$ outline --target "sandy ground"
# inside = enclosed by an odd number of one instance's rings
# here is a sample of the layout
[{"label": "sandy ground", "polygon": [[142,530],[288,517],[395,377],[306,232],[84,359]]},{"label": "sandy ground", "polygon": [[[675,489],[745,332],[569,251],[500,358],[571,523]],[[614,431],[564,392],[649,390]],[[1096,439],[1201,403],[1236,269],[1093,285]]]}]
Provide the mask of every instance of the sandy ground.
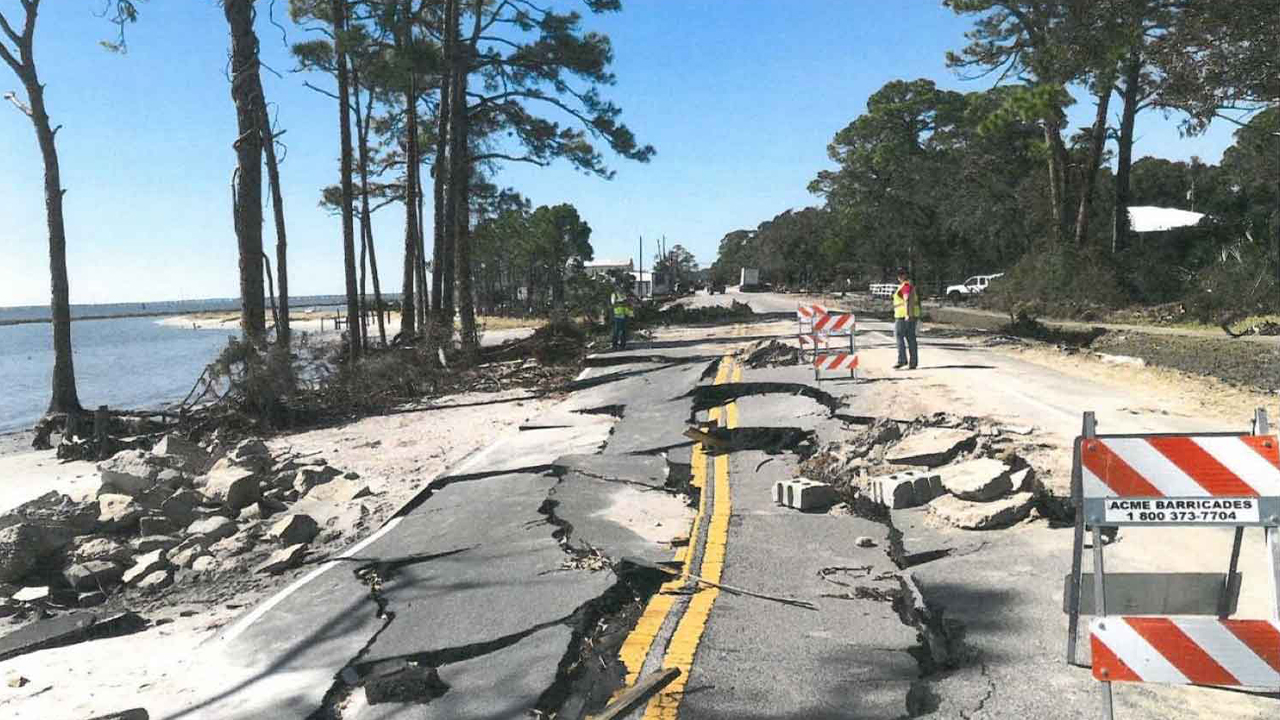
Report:
[{"label": "sandy ground", "polygon": [[[283,575],[232,601],[161,604],[144,612],[153,625],[143,632],[117,638],[97,640],[20,656],[0,664],[6,682],[0,685],[0,716],[17,720],[54,720],[96,716],[108,709],[163,705],[190,688],[190,673],[199,673],[192,648],[213,638],[217,630],[310,568],[305,567]],[[335,467],[358,472],[376,494],[362,533],[343,537],[347,543],[371,532],[436,476],[505,434],[518,432],[518,425],[551,407],[555,399],[524,400],[524,391],[489,394],[462,394],[436,399],[430,408],[360,420],[351,424],[278,437],[267,441],[274,452],[288,449],[301,454],[319,453]],[[52,451],[23,453],[0,458],[0,503],[5,509],[53,488],[76,496],[95,493],[99,478],[91,463],[57,463]],[[634,508],[617,508],[618,513],[636,512]]]}]

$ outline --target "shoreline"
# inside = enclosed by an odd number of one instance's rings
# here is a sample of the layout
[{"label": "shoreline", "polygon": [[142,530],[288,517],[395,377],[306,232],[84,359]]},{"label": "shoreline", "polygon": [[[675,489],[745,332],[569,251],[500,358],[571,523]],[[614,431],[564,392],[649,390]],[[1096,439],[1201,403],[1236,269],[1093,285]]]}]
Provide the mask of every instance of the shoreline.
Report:
[{"label": "shoreline", "polygon": [[[71,317],[71,322],[140,318],[183,318],[195,315],[220,315],[229,314],[238,318],[240,310],[156,310],[111,314],[96,314]],[[0,319],[0,327],[35,324],[52,324],[52,318],[12,318],[8,319]],[[345,306],[337,305],[312,305],[318,308],[339,308]]]}]

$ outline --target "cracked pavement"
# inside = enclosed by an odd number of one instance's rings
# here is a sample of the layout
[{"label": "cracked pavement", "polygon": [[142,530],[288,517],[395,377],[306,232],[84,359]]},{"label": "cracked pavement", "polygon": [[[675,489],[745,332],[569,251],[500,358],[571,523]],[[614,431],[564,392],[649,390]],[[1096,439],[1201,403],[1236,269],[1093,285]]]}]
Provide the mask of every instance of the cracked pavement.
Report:
[{"label": "cracked pavement", "polygon": [[[747,339],[789,331],[776,323],[744,327],[723,337],[667,342],[593,359],[562,403],[440,477],[380,531],[243,617],[200,651],[216,674],[175,718],[526,718],[534,709],[574,719],[599,710],[631,674],[672,665],[675,651],[686,653],[690,669],[665,699],[631,713],[630,718],[742,719],[1079,717],[1096,711],[1097,685],[1086,671],[1062,663],[1061,579],[1069,562],[1070,532],[1037,524],[982,535],[928,528],[918,510],[893,514],[886,524],[842,513],[802,513],[774,505],[771,484],[795,476],[802,452],[862,430],[851,418],[899,416],[930,402],[896,376],[815,381],[810,367],[750,369],[728,378],[717,359]],[[933,342],[921,335],[926,361],[951,353],[982,354],[982,366],[965,357],[953,380],[936,374],[926,387],[946,384],[953,397],[979,389],[964,372],[1007,372],[1020,381],[980,389],[1008,394],[1009,416],[1040,423],[1077,419],[1077,385],[973,347]],[[1126,718],[1167,718],[1169,706],[1195,709],[1189,717],[1274,718],[1275,700],[1141,686],[1117,690],[1118,711]],[[427,702],[369,704],[362,684],[375,666],[398,661],[435,669],[445,691]],[[691,580],[618,575],[608,567],[625,557],[692,569],[754,592],[812,602],[817,611],[709,588]],[[865,322],[864,367],[890,364],[885,323]],[[623,648],[652,608],[655,622],[635,668],[623,663]],[[1026,392],[1036,372],[1041,383],[1067,389],[1043,398]],[[920,564],[901,570],[890,558],[905,547]],[[762,296],[767,312],[795,306],[793,299]],[[685,435],[690,420],[706,428],[706,447]],[[1123,390],[1094,388],[1092,398]]]}]

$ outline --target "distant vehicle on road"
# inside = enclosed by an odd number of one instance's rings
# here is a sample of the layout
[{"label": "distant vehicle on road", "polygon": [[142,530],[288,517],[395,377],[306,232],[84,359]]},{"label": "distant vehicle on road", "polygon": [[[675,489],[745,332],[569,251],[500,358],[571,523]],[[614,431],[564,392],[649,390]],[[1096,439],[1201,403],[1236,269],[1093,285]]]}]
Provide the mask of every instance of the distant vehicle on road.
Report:
[{"label": "distant vehicle on road", "polygon": [[992,280],[1003,276],[1002,272],[995,274],[972,276],[962,284],[947,286],[946,291],[946,296],[952,303],[958,303],[969,297],[978,295],[985,292]]},{"label": "distant vehicle on road", "polygon": [[725,294],[726,290],[726,286],[724,282],[718,281],[712,281],[712,282],[709,288],[709,294],[712,295],[719,293],[720,294]]}]

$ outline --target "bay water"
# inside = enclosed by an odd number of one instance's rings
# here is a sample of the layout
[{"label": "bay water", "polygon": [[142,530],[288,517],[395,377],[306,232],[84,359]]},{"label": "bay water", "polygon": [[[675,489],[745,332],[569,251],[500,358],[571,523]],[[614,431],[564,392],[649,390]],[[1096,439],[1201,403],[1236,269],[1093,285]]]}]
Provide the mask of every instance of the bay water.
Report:
[{"label": "bay water", "polygon": [[[136,303],[105,305],[72,305],[72,318],[106,318],[75,320],[71,326],[75,375],[80,402],[86,409],[103,405],[123,409],[155,409],[183,400],[207,365],[216,358],[231,336],[238,334],[238,323],[232,322],[218,329],[195,329],[190,326],[161,324],[158,317],[132,317],[140,313],[184,314],[194,312],[239,310],[238,300],[216,299],[157,303]],[[50,399],[54,356],[48,306],[0,307],[0,434],[30,428],[44,414]],[[342,301],[339,296],[294,297],[294,308],[325,308]]]}]

